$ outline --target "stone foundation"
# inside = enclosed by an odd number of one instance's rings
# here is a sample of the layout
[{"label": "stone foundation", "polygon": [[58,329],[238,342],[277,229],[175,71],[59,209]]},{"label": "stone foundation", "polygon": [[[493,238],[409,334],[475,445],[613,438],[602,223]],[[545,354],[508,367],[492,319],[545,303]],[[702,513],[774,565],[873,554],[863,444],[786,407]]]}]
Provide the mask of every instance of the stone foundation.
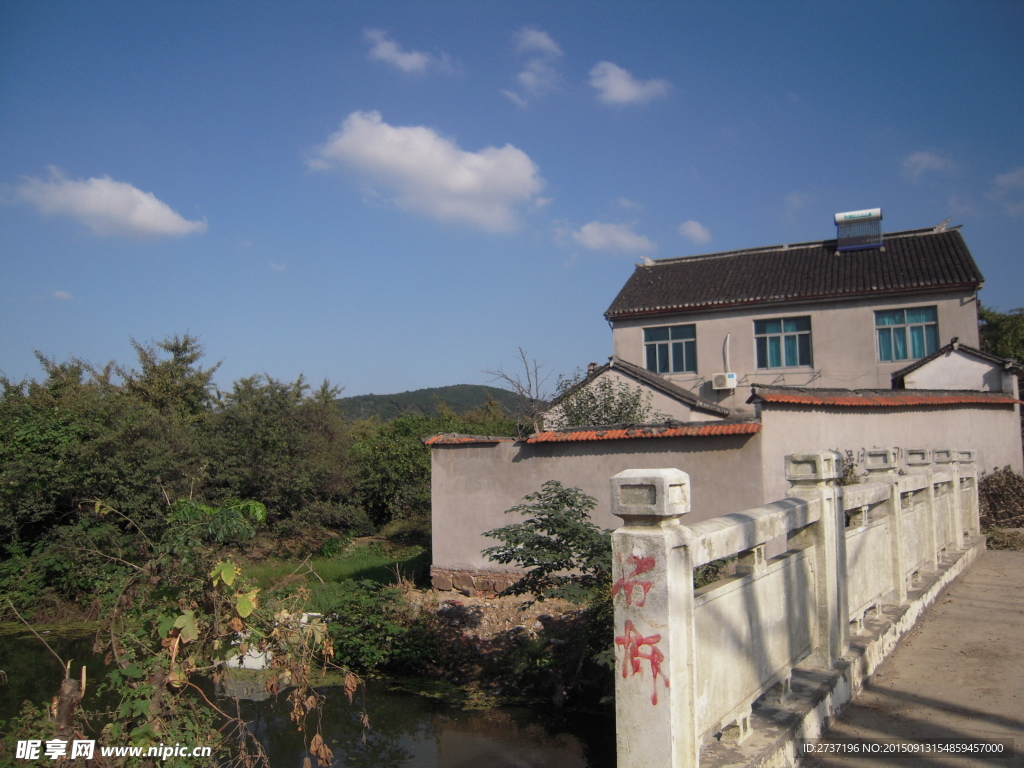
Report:
[{"label": "stone foundation", "polygon": [[470,569],[454,569],[431,566],[431,573],[432,585],[434,589],[445,591],[457,591],[469,595],[491,595],[496,594],[506,589],[519,578],[522,574],[510,571],[494,571]]}]

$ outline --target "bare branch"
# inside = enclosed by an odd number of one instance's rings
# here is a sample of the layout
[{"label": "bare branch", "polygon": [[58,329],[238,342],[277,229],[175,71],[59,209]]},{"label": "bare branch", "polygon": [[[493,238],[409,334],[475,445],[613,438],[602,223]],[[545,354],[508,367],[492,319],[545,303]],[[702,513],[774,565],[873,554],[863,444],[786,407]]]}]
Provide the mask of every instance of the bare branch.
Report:
[{"label": "bare branch", "polygon": [[532,425],[534,432],[542,432],[541,415],[546,410],[549,397],[544,387],[551,374],[542,373],[542,366],[534,359],[529,359],[523,347],[518,347],[520,373],[509,373],[503,367],[484,371],[495,381],[500,382],[516,396],[517,410],[515,416],[518,423],[528,422]]}]

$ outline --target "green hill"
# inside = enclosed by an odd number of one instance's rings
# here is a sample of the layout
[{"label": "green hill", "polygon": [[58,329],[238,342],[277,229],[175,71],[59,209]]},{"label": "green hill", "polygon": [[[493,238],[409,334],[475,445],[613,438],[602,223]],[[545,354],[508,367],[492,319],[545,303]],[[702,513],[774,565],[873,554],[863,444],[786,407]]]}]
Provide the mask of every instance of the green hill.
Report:
[{"label": "green hill", "polygon": [[376,416],[383,420],[389,420],[403,413],[420,413],[431,416],[437,413],[439,405],[443,403],[457,413],[464,413],[485,405],[489,399],[496,401],[510,412],[515,413],[516,402],[513,394],[507,390],[483,385],[468,385],[464,384],[422,389],[387,395],[372,394],[339,398],[336,402],[343,413],[353,419],[361,419]]}]

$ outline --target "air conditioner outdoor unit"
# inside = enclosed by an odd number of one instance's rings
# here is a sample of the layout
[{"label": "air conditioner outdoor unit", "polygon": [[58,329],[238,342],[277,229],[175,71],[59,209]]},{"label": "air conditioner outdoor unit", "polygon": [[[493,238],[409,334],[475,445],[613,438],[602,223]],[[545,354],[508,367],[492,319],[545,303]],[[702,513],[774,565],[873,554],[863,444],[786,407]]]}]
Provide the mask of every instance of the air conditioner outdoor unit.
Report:
[{"label": "air conditioner outdoor unit", "polygon": [[738,384],[736,373],[714,373],[712,379],[712,388],[716,390],[729,390],[736,389]]}]

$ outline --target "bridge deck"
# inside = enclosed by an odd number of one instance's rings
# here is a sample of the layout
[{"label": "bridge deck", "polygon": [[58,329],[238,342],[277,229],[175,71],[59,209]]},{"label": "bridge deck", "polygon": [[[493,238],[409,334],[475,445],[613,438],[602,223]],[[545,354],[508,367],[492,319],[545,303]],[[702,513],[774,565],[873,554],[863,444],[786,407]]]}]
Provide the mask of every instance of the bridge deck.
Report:
[{"label": "bridge deck", "polygon": [[930,758],[858,758],[850,756],[804,759],[806,768],[874,768],[897,765],[931,768],[939,766],[1024,766],[1024,600],[1024,552],[987,551],[943,593],[868,682],[864,690],[833,723],[824,740],[842,747],[862,738],[883,742],[902,742],[918,740],[1013,739],[1016,743],[1016,756],[1010,760],[981,760],[935,755]]}]

